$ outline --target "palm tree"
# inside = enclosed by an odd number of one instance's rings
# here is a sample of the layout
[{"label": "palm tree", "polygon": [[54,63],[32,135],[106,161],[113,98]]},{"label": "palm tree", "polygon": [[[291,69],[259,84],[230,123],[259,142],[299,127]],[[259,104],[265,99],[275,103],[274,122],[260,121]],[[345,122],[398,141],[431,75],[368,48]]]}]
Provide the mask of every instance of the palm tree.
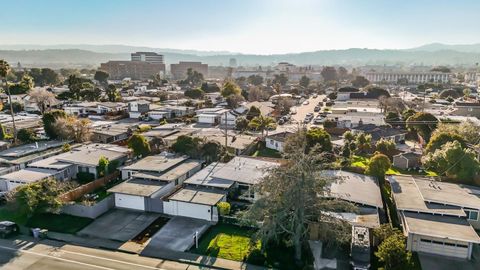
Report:
[{"label": "palm tree", "polygon": [[275,127],[275,121],[273,118],[260,115],[252,119],[249,124],[249,127],[254,129],[258,131],[259,129],[262,133],[262,140],[264,137],[264,131],[267,130],[267,133],[269,128]]},{"label": "palm tree", "polygon": [[5,86],[7,94],[8,94],[10,106],[10,112],[12,117],[13,137],[13,142],[15,145],[16,141],[16,136],[17,136],[16,132],[16,128],[14,114],[10,91],[7,78],[7,74],[9,73],[10,69],[8,62],[4,60],[0,60],[0,78],[3,78],[5,81]]}]

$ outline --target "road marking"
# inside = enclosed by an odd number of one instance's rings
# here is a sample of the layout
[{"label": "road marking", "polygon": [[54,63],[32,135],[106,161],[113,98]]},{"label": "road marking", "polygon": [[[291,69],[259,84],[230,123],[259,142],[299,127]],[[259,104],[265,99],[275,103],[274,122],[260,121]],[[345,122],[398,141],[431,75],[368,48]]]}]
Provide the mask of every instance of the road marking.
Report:
[{"label": "road marking", "polygon": [[17,251],[28,254],[35,255],[42,257],[45,257],[50,258],[56,260],[64,261],[66,262],[73,263],[94,268],[102,269],[107,270],[117,270],[113,268],[109,268],[101,266],[90,264],[62,258],[39,253],[27,250],[11,248],[3,246],[0,245],[0,249],[10,250],[13,251]]},{"label": "road marking", "polygon": [[[115,270],[115,268],[110,268],[97,265],[94,265],[73,260],[57,257],[60,254],[56,253],[55,256],[49,255],[22,249],[18,249],[2,246],[0,244],[0,249],[23,252],[29,254],[50,258],[78,264],[106,270]],[[114,262],[122,264],[145,268],[150,269],[163,270],[167,270],[167,269],[144,265],[118,260],[97,256],[84,254],[55,248],[56,251],[87,257],[108,261]]]},{"label": "road marking", "polygon": [[64,250],[60,250],[65,253],[69,253],[82,256],[94,258],[101,259],[109,261],[116,262],[128,265],[137,266],[150,269],[163,270],[167,270],[167,269],[155,267],[153,266],[148,266],[130,262],[113,259],[103,257],[76,252]]}]

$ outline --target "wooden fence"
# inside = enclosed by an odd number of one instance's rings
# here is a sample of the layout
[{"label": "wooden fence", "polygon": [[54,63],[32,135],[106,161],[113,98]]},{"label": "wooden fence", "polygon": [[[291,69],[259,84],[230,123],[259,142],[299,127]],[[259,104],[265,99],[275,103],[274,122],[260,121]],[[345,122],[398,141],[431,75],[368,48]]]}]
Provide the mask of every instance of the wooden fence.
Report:
[{"label": "wooden fence", "polygon": [[117,171],[112,174],[106,176],[95,180],[89,183],[80,186],[62,195],[60,198],[62,201],[67,202],[74,201],[80,198],[86,194],[90,193],[103,186],[115,179],[119,176],[119,172]]}]

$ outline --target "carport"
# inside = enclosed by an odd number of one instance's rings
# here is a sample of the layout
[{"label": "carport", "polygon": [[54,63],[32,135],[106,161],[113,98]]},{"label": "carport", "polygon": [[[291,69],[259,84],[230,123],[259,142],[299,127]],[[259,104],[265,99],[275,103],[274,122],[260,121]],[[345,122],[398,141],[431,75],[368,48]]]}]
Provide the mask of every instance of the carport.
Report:
[{"label": "carport", "polygon": [[93,222],[78,233],[81,236],[86,236],[126,242],[138,235],[158,218],[160,217],[160,214],[115,209],[106,213],[98,218]]}]

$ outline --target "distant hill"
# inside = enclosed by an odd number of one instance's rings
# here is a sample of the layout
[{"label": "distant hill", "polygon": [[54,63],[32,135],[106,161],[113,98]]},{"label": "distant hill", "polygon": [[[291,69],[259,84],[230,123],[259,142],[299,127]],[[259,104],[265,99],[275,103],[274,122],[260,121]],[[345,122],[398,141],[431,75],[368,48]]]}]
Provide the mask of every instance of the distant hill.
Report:
[{"label": "distant hill", "polygon": [[[238,63],[245,66],[270,65],[283,61],[289,62],[298,65],[374,65],[410,64],[437,65],[462,65],[473,66],[476,62],[480,62],[480,51],[473,51],[474,45],[453,45],[431,44],[426,46],[405,50],[350,49],[342,50],[326,50],[311,52],[284,54],[260,55],[213,52],[182,51],[166,49],[154,49],[158,52],[164,54],[167,65],[181,61],[201,61],[210,65],[228,65],[230,57],[236,58]],[[0,50],[0,59],[5,59],[14,65],[19,62],[26,67],[51,67],[55,68],[66,67],[98,67],[100,63],[112,60],[130,60],[130,52],[123,51],[130,47],[121,47],[124,45],[104,45],[108,47],[93,45],[84,45],[100,51],[95,51],[79,49],[46,49]],[[470,52],[447,49],[443,46],[472,46]],[[135,47],[133,51],[142,50],[151,50],[152,48]]]},{"label": "distant hill", "polygon": [[436,51],[451,50],[461,52],[469,52],[480,53],[480,43],[474,44],[461,44],[453,45],[438,43],[430,43],[432,44],[428,44],[418,47],[413,48],[407,50],[412,51],[428,51],[432,52]]}]

